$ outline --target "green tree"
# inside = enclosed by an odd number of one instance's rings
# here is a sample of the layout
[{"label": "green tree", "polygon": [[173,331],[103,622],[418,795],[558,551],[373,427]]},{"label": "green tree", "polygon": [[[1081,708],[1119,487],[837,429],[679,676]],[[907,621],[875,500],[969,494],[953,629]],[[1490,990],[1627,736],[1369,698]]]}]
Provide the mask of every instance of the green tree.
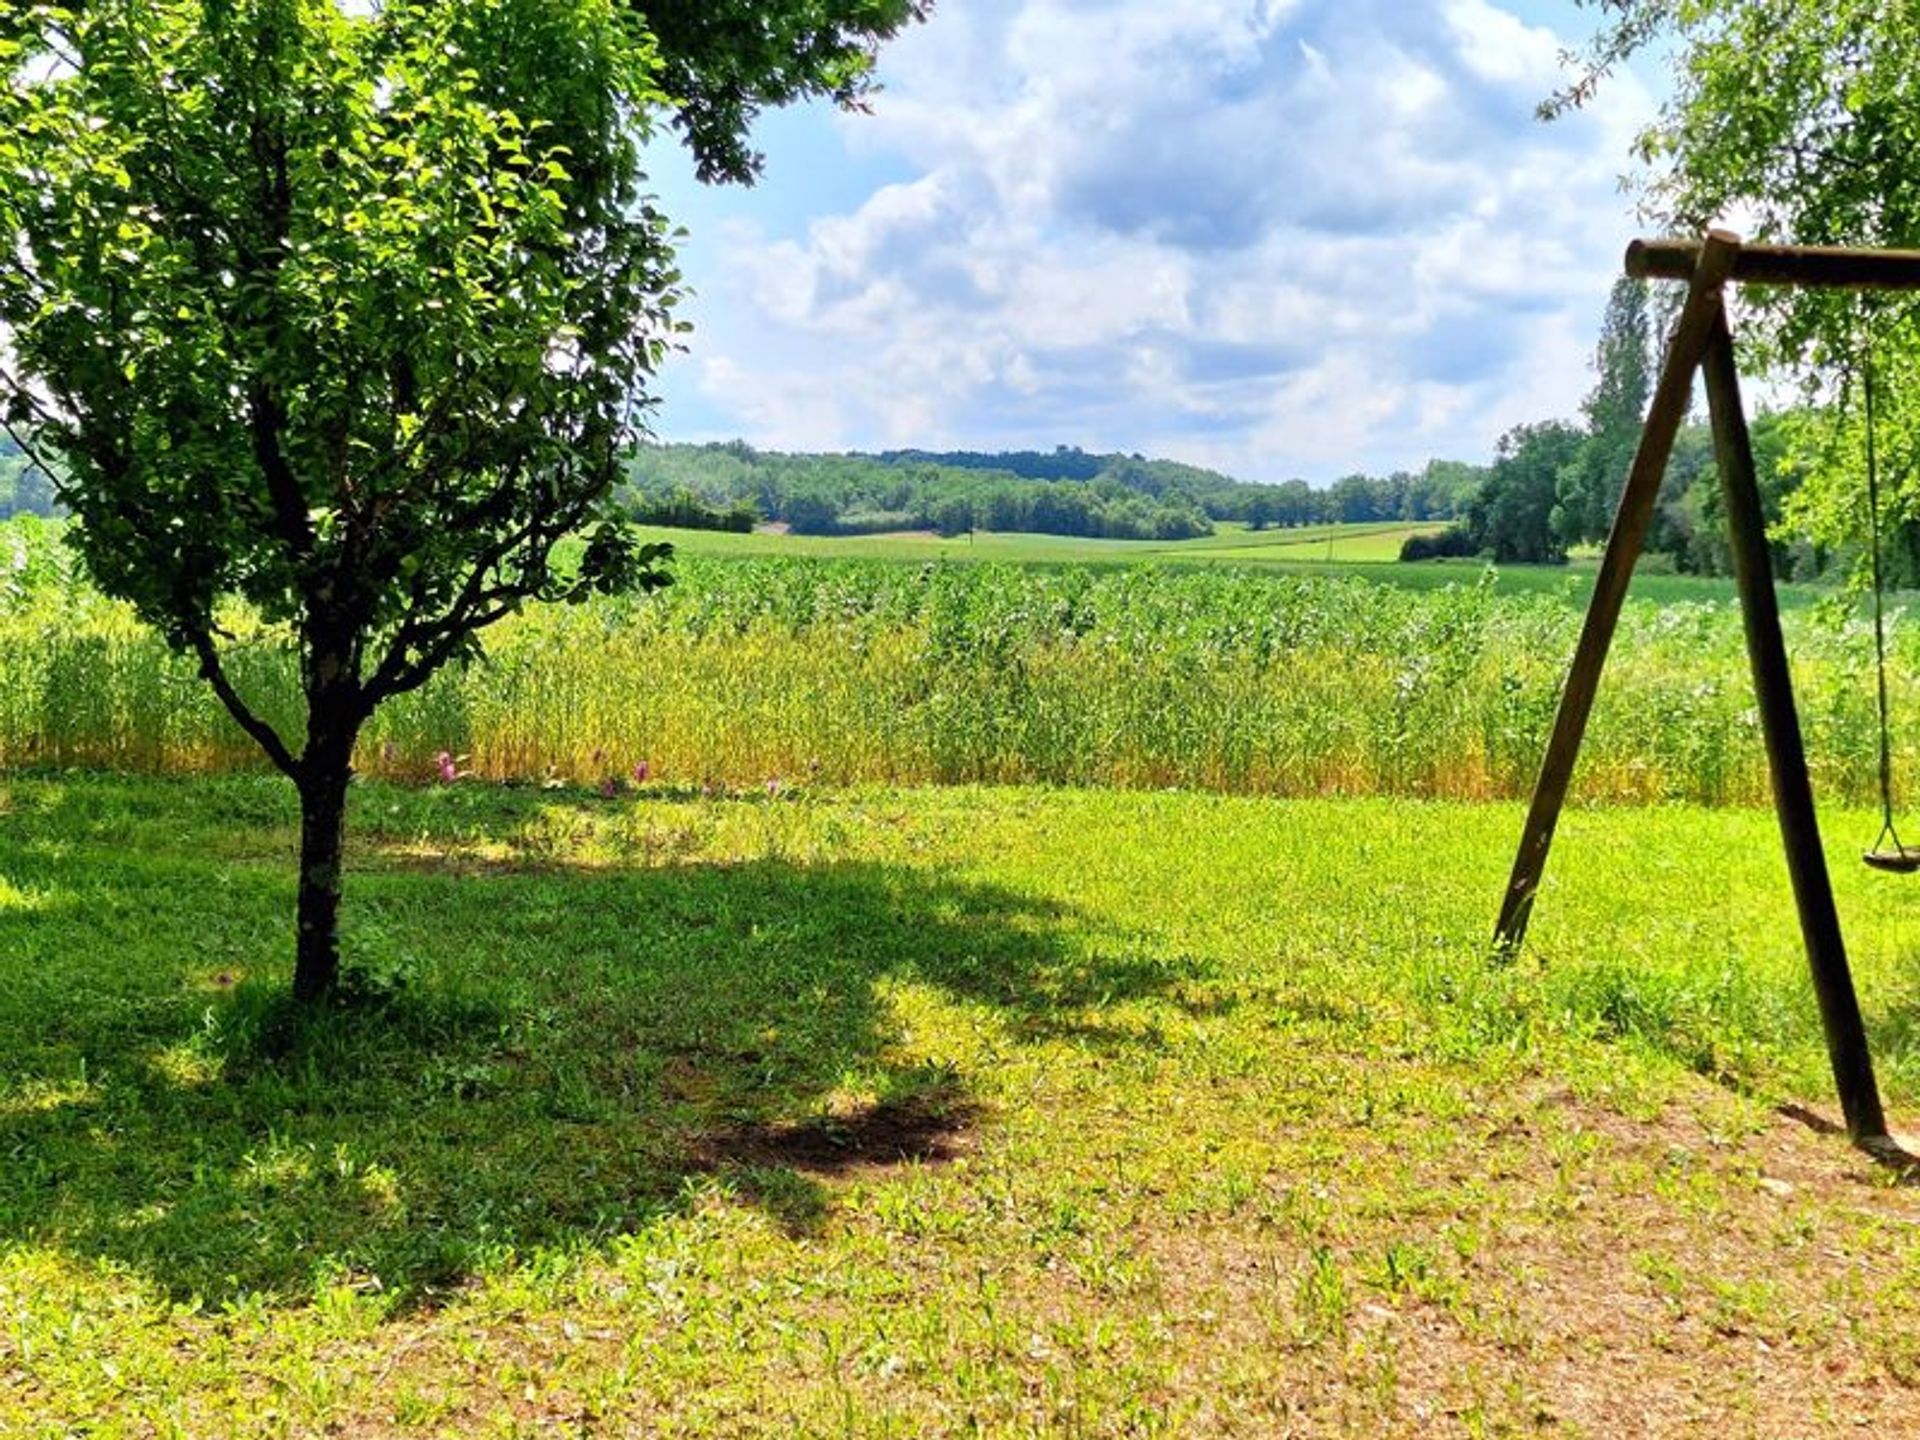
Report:
[{"label": "green tree", "polygon": [[[1673,44],[1675,83],[1671,97],[1637,142],[1645,192],[1659,218],[1693,232],[1735,211],[1749,217],[1755,236],[1798,243],[1913,244],[1920,240],[1920,174],[1911,163],[1913,120],[1920,101],[1920,14],[1911,5],[1865,0],[1587,0],[1608,19],[1586,52],[1581,73],[1571,88],[1542,107],[1549,116],[1585,100],[1613,66],[1659,36]],[[1770,308],[1790,310],[1820,298],[1785,291],[1765,298]]]},{"label": "green tree", "polygon": [[1563,563],[1567,550],[1551,524],[1563,470],[1576,461],[1586,438],[1579,429],[1563,422],[1551,421],[1516,427],[1499,439],[1495,462],[1479,492],[1469,504],[1466,527],[1476,549],[1501,563]]},{"label": "green tree", "polygon": [[749,127],[762,108],[822,96],[846,108],[862,108],[872,89],[875,46],[931,12],[931,0],[632,0],[656,42],[661,65],[660,89],[675,100],[674,122],[693,152],[702,179],[748,182],[759,173],[763,159],[749,145]]},{"label": "green tree", "polygon": [[[336,984],[345,804],[354,743],[373,708],[477,650],[477,634],[528,599],[665,583],[662,547],[637,548],[599,511],[632,428],[632,401],[669,342],[675,281],[664,221],[640,195],[638,158],[645,117],[663,103],[646,32],[607,0],[477,0],[461,4],[395,3],[350,16],[329,0],[95,0],[77,17],[50,10],[26,41],[8,42],[11,78],[0,136],[0,214],[17,260],[0,273],[0,317],[14,334],[13,414],[62,457],[77,547],[96,579],[191,655],[235,720],[298,788],[302,812],[295,994],[314,1000]],[[229,663],[234,600],[298,651],[306,712],[297,732],[272,721],[235,684]],[[557,542],[599,521],[579,561],[560,563]]]},{"label": "green tree", "polygon": [[1559,541],[1567,547],[1605,539],[1635,452],[1652,390],[1654,365],[1646,283],[1624,277],[1616,282],[1610,295],[1595,356],[1596,385],[1583,404],[1588,436],[1578,456],[1562,471],[1552,523]]},{"label": "green tree", "polygon": [[[317,1000],[336,986],[345,802],[355,739],[376,705],[477,654],[480,632],[526,602],[664,585],[668,547],[638,544],[607,507],[650,378],[678,331],[669,224],[645,197],[640,148],[657,117],[672,116],[708,176],[747,180],[756,166],[742,130],[758,106],[817,92],[856,102],[868,84],[867,46],[918,12],[903,0],[818,0],[625,7],[616,0],[397,0],[349,11],[332,0],[89,0],[83,8],[11,10],[0,43],[11,86],[0,101],[0,322],[11,332],[8,419],[57,454],[76,545],[96,579],[192,656],[235,720],[297,787],[302,811],[295,996]],[[246,626],[297,651],[306,705],[296,727],[275,722],[241,691],[228,662]]]},{"label": "green tree", "polygon": [[[1920,248],[1920,167],[1913,163],[1915,135],[1920,135],[1920,7],[1863,0],[1591,0],[1603,19],[1572,85],[1542,108],[1550,115],[1587,100],[1614,67],[1657,39],[1669,47],[1676,77],[1671,97],[1637,143],[1645,207],[1677,232],[1694,233],[1722,217],[1738,215],[1753,239],[1787,243]],[[1803,290],[1743,290],[1742,325],[1746,363],[1799,375],[1810,399],[1829,406],[1826,426],[1795,426],[1794,466],[1806,479],[1787,505],[1788,522],[1832,543],[1862,533],[1860,372],[1870,353],[1880,385],[1881,447],[1894,477],[1888,515],[1898,529],[1920,510],[1920,318],[1910,302]]]},{"label": "green tree", "polygon": [[1462,462],[1433,459],[1428,462],[1414,484],[1423,514],[1418,518],[1455,518],[1464,516],[1472,500],[1484,483],[1487,471],[1483,468]]}]

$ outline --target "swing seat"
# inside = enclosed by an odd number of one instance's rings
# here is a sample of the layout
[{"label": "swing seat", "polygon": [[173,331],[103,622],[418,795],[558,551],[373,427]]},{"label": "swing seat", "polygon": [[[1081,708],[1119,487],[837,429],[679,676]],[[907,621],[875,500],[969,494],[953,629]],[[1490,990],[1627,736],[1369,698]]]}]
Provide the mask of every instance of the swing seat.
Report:
[{"label": "swing seat", "polygon": [[1876,848],[1863,852],[1863,862],[1871,868],[1890,873],[1909,874],[1920,870],[1920,848],[1897,844],[1889,848]]}]

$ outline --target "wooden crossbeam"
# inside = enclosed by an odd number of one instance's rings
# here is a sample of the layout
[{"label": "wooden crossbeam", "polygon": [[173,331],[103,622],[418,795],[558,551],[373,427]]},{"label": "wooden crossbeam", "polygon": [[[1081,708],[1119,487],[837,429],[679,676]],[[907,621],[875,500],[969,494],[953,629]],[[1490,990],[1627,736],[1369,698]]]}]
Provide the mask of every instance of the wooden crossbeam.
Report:
[{"label": "wooden crossbeam", "polygon": [[[1740,245],[1728,280],[1788,287],[1866,290],[1920,290],[1920,251],[1803,246]],[[1631,278],[1691,280],[1697,271],[1704,248],[1702,242],[1682,239],[1635,240],[1626,254],[1626,272]],[[1711,232],[1725,240],[1739,241],[1725,232]]]}]

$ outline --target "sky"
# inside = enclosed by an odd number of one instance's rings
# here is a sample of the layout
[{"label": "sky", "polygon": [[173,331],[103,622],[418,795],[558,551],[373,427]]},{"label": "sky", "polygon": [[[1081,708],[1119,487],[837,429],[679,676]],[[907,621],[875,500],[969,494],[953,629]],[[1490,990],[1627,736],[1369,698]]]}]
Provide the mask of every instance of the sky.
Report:
[{"label": "sky", "polygon": [[805,450],[1084,448],[1180,459],[1260,482],[1417,468],[1433,457],[1486,461],[1499,435],[1518,423],[1578,415],[1606,297],[1637,219],[1621,184],[1632,138],[1658,103],[1644,76],[1618,75],[1589,110],[1543,125],[1533,110],[1563,79],[1559,54],[1588,35],[1594,14],[1563,0],[942,0],[932,18],[883,50],[872,114],[844,114],[822,104],[768,113],[755,130],[766,173],[754,188],[701,186],[675,147],[657,146],[652,176],[664,210],[690,232],[681,249],[694,331],[660,376],[654,430],[664,440],[744,439],[761,448]]}]

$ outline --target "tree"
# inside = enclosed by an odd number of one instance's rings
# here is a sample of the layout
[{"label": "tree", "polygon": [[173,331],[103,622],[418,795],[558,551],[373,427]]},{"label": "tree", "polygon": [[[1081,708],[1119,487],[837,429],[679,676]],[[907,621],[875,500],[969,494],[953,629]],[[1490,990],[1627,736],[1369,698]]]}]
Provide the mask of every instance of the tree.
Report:
[{"label": "tree", "polygon": [[[1588,48],[1576,82],[1541,108],[1549,117],[1588,99],[1609,70],[1662,35],[1675,42],[1675,89],[1658,117],[1640,136],[1635,149],[1645,168],[1641,186],[1661,219],[1695,231],[1736,210],[1748,216],[1756,236],[1802,243],[1911,244],[1920,238],[1920,181],[1906,143],[1920,97],[1920,19],[1911,6],[1860,0],[1587,0],[1610,18]],[[1795,308],[1810,297],[1784,291],[1766,299],[1769,306]]]},{"label": "tree", "polygon": [[874,46],[930,13],[930,0],[633,0],[659,50],[661,91],[676,98],[674,121],[694,155],[702,179],[749,182],[759,173],[763,159],[748,144],[749,127],[761,108],[822,96],[845,108],[861,108],[872,90]]},{"label": "tree", "polygon": [[930,515],[932,526],[939,535],[950,538],[973,531],[976,526],[976,516],[972,500],[966,496],[955,495],[938,500],[932,505]]},{"label": "tree", "polygon": [[1464,516],[1471,501],[1484,484],[1487,472],[1484,468],[1470,465],[1463,462],[1434,459],[1427,464],[1416,481],[1418,493],[1423,496],[1424,514],[1419,518],[1451,518]]},{"label": "tree", "polygon": [[[1657,39],[1671,47],[1676,81],[1671,97],[1637,143],[1646,208],[1675,231],[1696,232],[1722,217],[1738,215],[1752,239],[1805,244],[1920,247],[1920,168],[1913,163],[1913,137],[1920,132],[1920,12],[1914,5],[1855,0],[1592,0],[1605,18],[1572,85],[1542,108],[1549,115],[1586,101],[1614,67]],[[1742,329],[1749,362],[1799,375],[1810,400],[1829,402],[1831,425],[1797,430],[1805,439],[1794,458],[1806,480],[1788,507],[1789,519],[1831,542],[1864,530],[1860,453],[1861,370],[1871,352],[1879,385],[1882,448],[1900,482],[1888,506],[1897,525],[1920,511],[1920,336],[1920,317],[1909,302],[1783,288],[1742,290]]]},{"label": "tree", "polygon": [[791,532],[800,535],[824,536],[836,533],[840,519],[840,511],[833,499],[823,494],[809,491],[789,495],[781,512]]},{"label": "tree", "polygon": [[[302,817],[294,994],[314,1001],[336,987],[345,803],[355,740],[376,705],[477,654],[480,632],[526,602],[664,585],[669,547],[638,544],[607,507],[650,377],[678,331],[669,225],[642,192],[641,146],[655,118],[671,112],[707,175],[747,180],[756,165],[740,131],[758,105],[822,91],[855,102],[867,87],[864,43],[919,12],[903,0],[817,0],[624,8],[615,0],[401,0],[344,9],[334,0],[89,0],[82,9],[13,10],[0,41],[11,84],[0,104],[0,321],[11,333],[8,419],[61,457],[60,494],[75,516],[74,542],[95,579],[193,657],[231,715],[298,788]],[[237,687],[228,665],[241,617],[296,652],[306,707],[300,734],[276,726]]]},{"label": "tree", "polygon": [[1551,522],[1561,474],[1576,459],[1585,438],[1578,429],[1563,422],[1551,421],[1517,427],[1500,438],[1493,467],[1479,493],[1470,502],[1466,526],[1477,550],[1505,563],[1563,563],[1567,554]]},{"label": "tree", "polygon": [[[334,987],[345,805],[354,742],[374,707],[477,651],[477,634],[527,600],[665,583],[662,546],[637,547],[600,509],[631,428],[633,398],[667,346],[676,287],[664,222],[637,190],[644,117],[661,106],[651,43],[609,0],[481,0],[460,4],[391,4],[355,17],[327,0],[237,0],[227,5],[98,0],[74,18],[53,10],[14,53],[0,146],[0,212],[16,259],[0,276],[0,308],[22,373],[11,406],[67,463],[60,494],[78,522],[74,541],[95,578],[191,655],[236,721],[298,788],[302,813],[295,994],[313,1000]],[[305,701],[304,736],[282,732],[230,677],[230,601],[239,599],[297,651]],[[561,562],[557,543],[589,523],[596,527],[577,561]]]},{"label": "tree", "polygon": [[1342,523],[1358,523],[1379,518],[1373,484],[1369,477],[1357,473],[1336,479],[1326,494],[1331,520]]},{"label": "tree", "polygon": [[1654,362],[1645,282],[1623,277],[1614,284],[1607,306],[1595,358],[1598,380],[1583,405],[1588,435],[1577,458],[1562,472],[1553,519],[1555,534],[1566,547],[1605,539],[1636,450],[1652,390]]}]

